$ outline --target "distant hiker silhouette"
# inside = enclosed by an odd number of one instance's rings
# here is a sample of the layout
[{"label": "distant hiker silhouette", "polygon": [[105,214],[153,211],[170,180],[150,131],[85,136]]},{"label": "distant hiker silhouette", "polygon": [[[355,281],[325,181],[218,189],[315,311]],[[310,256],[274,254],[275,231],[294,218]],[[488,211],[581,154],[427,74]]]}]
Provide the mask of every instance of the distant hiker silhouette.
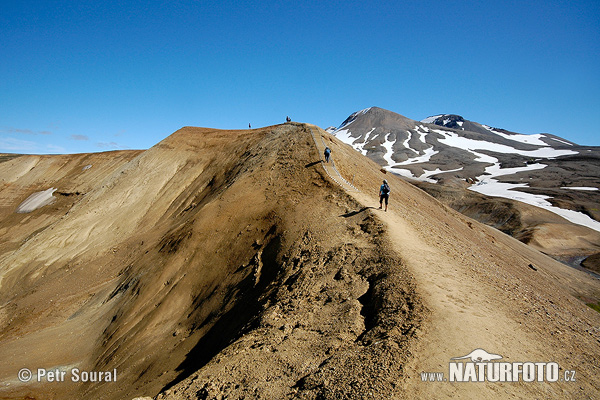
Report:
[{"label": "distant hiker silhouette", "polygon": [[251,129],[251,124],[249,122],[249,129]]},{"label": "distant hiker silhouette", "polygon": [[385,210],[387,213],[390,190],[389,184],[388,184],[387,180],[383,180],[383,184],[380,187],[379,195],[380,197],[380,205],[379,209],[381,209],[383,204],[384,199],[385,201]]},{"label": "distant hiker silhouette", "polygon": [[291,119],[288,115],[286,118],[286,122],[288,123],[291,122]]},{"label": "distant hiker silhouette", "polygon": [[329,147],[326,147],[324,151],[325,160],[328,164],[331,152],[331,148],[330,150]]}]

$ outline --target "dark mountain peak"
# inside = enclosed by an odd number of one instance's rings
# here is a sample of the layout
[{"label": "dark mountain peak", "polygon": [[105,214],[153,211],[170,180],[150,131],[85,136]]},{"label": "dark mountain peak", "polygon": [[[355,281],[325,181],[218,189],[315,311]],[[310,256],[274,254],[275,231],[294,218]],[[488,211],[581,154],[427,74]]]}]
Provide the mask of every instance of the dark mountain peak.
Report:
[{"label": "dark mountain peak", "polygon": [[397,125],[414,127],[417,122],[402,115],[379,107],[371,107],[357,111],[352,114],[342,123],[338,129],[341,129],[357,121],[366,126],[397,126]]},{"label": "dark mountain peak", "polygon": [[429,117],[420,122],[429,123],[454,129],[462,129],[465,120],[462,116],[454,114],[440,114],[442,115],[437,115]]},{"label": "dark mountain peak", "polygon": [[357,111],[353,113],[348,117],[344,120],[338,129],[350,124],[351,123],[355,121],[360,115],[363,115],[370,111],[371,108],[374,108],[370,107],[365,109]]}]

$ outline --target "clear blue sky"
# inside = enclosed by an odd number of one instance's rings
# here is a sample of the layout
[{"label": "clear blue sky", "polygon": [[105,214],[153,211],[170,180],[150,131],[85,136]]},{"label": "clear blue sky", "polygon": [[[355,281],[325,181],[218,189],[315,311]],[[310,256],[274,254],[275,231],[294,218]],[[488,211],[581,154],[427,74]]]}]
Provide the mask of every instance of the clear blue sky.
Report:
[{"label": "clear blue sky", "polygon": [[3,0],[0,5],[0,152],[55,153],[148,148],[185,125],[232,129],[265,126],[283,122],[287,114],[295,121],[311,122],[324,128],[339,124],[353,111],[377,105],[417,120],[439,113],[455,113],[474,121],[523,133],[550,132],[581,144],[600,145],[600,1],[344,1],[92,1],[53,1]]}]

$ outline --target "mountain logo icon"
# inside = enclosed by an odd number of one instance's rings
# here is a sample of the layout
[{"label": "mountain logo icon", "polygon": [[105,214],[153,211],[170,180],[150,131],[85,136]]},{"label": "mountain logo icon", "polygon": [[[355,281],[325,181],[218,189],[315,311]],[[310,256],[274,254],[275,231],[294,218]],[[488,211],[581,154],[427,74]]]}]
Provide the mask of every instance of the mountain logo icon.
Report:
[{"label": "mountain logo icon", "polygon": [[503,357],[500,355],[489,353],[482,349],[478,348],[466,355],[461,357],[455,357],[450,359],[452,360],[471,359],[472,362],[488,362],[492,360],[502,359]]}]

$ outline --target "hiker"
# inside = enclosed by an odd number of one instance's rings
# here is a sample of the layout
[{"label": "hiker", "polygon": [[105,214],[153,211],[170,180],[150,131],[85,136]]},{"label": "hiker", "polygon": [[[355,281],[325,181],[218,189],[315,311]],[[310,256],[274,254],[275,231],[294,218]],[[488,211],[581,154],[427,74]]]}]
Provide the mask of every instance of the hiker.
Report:
[{"label": "hiker", "polygon": [[249,129],[251,129],[251,124],[249,122]]},{"label": "hiker", "polygon": [[286,122],[289,123],[291,122],[291,119],[288,115],[286,118]]},{"label": "hiker", "polygon": [[331,152],[332,151],[328,148],[330,147],[326,147],[324,151],[325,160],[328,164],[330,156]]},{"label": "hiker", "polygon": [[387,180],[383,180],[383,184],[381,185],[379,193],[380,199],[380,204],[379,209],[382,209],[383,202],[385,199],[385,210],[387,213],[389,197],[390,189]]}]

